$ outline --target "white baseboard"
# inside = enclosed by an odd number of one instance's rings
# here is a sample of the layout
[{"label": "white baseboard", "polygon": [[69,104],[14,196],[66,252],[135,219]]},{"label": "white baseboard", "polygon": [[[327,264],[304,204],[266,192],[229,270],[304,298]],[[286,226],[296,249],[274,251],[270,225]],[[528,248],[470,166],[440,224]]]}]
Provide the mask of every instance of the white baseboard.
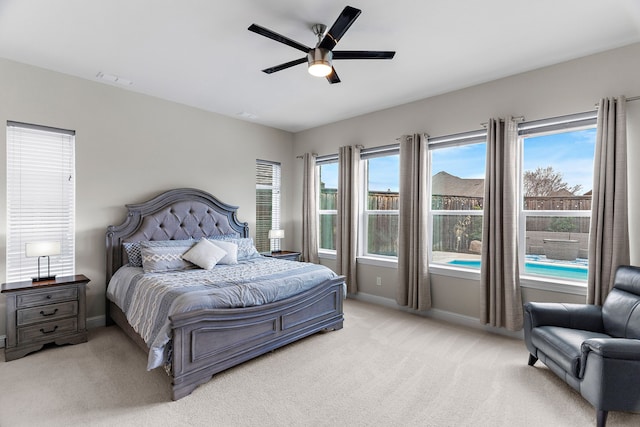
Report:
[{"label": "white baseboard", "polygon": [[105,326],[105,315],[101,315],[99,316],[91,317],[86,320],[87,329],[91,329],[99,327]]},{"label": "white baseboard", "polygon": [[435,319],[458,325],[489,332],[523,340],[523,331],[512,332],[505,329],[482,324],[479,319],[473,317],[438,309],[431,309],[427,311],[416,311],[403,306],[398,305],[395,300],[388,298],[373,295],[364,293],[350,294],[349,298],[382,306],[400,311]]}]

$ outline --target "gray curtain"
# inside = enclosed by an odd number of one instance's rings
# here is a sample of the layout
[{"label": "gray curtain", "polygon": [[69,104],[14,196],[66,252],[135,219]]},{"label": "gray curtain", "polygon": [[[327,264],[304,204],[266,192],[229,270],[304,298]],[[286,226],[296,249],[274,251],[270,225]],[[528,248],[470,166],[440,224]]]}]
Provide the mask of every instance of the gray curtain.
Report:
[{"label": "gray curtain", "polygon": [[303,157],[304,166],[303,167],[303,193],[302,232],[302,260],[313,263],[319,263],[318,252],[318,239],[317,201],[318,199],[317,190],[316,167],[315,156],[310,153],[305,153]]},{"label": "gray curtain", "polygon": [[589,262],[587,302],[591,304],[602,305],[612,286],[615,270],[620,265],[630,264],[628,218],[626,124],[626,101],[623,96],[616,99],[602,99],[599,104],[597,123],[596,148],[595,148],[591,222],[589,246]]},{"label": "gray curtain", "polygon": [[396,303],[417,310],[428,310],[432,305],[427,253],[428,244],[427,223],[428,196],[427,185],[430,173],[427,158],[427,142],[421,134],[404,135],[400,141],[400,172],[398,268],[399,282],[396,297]]},{"label": "gray curtain", "polygon": [[484,197],[481,275],[481,322],[514,331],[521,329],[523,325],[523,313],[521,292],[519,280],[518,241],[518,229],[517,168],[518,160],[517,137],[517,123],[509,117],[503,121],[496,119],[489,120],[487,127],[487,149]]},{"label": "gray curtain", "polygon": [[346,276],[347,290],[349,294],[357,293],[356,267],[358,219],[358,184],[360,151],[359,147],[345,146],[339,148],[338,158],[339,166],[337,211],[336,252],[336,273]]}]

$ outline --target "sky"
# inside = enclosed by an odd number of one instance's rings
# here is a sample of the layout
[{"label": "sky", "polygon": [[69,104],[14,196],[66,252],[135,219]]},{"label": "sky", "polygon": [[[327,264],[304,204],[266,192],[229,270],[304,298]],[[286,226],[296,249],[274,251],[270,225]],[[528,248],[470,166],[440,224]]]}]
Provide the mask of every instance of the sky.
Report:
[{"label": "sky", "polygon": [[[532,171],[539,167],[552,166],[554,170],[562,173],[563,179],[570,186],[582,185],[579,195],[592,189],[593,162],[596,128],[538,136],[525,139],[523,154],[524,171]],[[432,174],[434,175],[442,171],[461,178],[485,178],[486,143],[444,148],[430,151],[431,155]],[[369,159],[369,191],[388,191],[397,192],[399,187],[399,164],[398,155]],[[337,188],[338,167],[336,163],[323,166],[322,180],[328,188]]]}]

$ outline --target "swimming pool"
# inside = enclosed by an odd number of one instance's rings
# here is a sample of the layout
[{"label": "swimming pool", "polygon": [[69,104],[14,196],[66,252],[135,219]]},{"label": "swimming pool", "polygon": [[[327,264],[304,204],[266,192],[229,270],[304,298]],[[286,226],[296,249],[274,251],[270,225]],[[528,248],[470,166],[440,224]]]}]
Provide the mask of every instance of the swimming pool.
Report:
[{"label": "swimming pool", "polygon": [[[587,281],[588,269],[584,266],[575,266],[563,264],[557,264],[527,261],[525,264],[525,274],[541,275],[567,279]],[[480,269],[480,260],[453,260],[448,262],[449,265],[455,265],[464,267]]]}]

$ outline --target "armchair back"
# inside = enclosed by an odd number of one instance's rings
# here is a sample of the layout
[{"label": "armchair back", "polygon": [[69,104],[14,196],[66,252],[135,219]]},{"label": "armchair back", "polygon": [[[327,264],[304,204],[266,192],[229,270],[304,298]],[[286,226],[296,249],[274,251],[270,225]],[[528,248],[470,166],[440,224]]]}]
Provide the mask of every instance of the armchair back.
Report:
[{"label": "armchair back", "polygon": [[602,307],[602,317],[605,331],[609,336],[620,338],[640,339],[640,268],[632,266],[621,266],[617,269],[614,281],[614,286],[608,295]]}]

